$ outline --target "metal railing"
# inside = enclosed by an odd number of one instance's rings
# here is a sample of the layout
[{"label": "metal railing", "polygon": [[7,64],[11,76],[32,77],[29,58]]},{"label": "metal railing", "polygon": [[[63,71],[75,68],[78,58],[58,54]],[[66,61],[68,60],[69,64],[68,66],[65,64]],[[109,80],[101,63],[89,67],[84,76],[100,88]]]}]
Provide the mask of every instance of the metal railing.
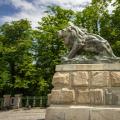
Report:
[{"label": "metal railing", "polygon": [[47,107],[47,96],[24,96],[26,97],[22,97],[22,107]]},{"label": "metal railing", "polygon": [[[47,107],[47,98],[48,100],[47,96],[23,96],[21,99],[21,107],[25,107],[29,108],[34,107]],[[0,98],[0,110],[2,110],[6,108],[4,105],[4,99],[2,98]],[[11,104],[9,107],[8,105],[9,109],[13,109],[12,108]]]}]

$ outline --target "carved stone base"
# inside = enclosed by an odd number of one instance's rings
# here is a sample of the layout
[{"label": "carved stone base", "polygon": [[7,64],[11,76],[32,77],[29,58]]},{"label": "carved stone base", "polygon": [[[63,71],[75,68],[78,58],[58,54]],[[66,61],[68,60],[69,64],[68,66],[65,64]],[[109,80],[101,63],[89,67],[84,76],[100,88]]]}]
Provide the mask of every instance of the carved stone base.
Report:
[{"label": "carved stone base", "polygon": [[72,105],[120,105],[120,64],[67,64],[65,65],[57,65],[56,68],[56,73],[54,74],[52,83],[54,87],[54,88],[49,96],[49,104],[58,105],[60,104],[65,105],[67,104]]},{"label": "carved stone base", "polygon": [[[118,107],[119,106],[120,107],[120,64],[116,63],[118,64],[73,64],[57,65],[56,68],[56,73],[54,74],[52,83],[54,87],[48,97],[48,102],[50,106],[47,110],[46,116],[46,120],[120,120],[120,108],[116,109],[118,108],[113,108],[113,105]],[[96,107],[82,107],[83,105],[88,106],[98,106]],[[99,106],[105,106],[103,107],[97,107]],[[108,105],[112,107],[107,107]]]},{"label": "carved stone base", "polygon": [[82,106],[53,106],[52,108],[52,106],[48,108],[46,112],[46,119],[44,120],[120,120],[120,108],[114,107],[98,107]]}]

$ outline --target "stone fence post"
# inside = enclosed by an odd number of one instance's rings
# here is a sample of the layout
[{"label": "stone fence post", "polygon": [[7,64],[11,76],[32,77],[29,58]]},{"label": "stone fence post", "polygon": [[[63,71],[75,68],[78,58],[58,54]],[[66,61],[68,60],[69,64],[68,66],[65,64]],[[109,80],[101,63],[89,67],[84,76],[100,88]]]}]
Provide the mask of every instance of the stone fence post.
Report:
[{"label": "stone fence post", "polygon": [[15,103],[14,108],[18,108],[17,109],[21,107],[22,107],[22,94],[16,94],[15,97]]},{"label": "stone fence post", "polygon": [[3,95],[4,99],[4,107],[10,107],[10,99],[11,95]]}]

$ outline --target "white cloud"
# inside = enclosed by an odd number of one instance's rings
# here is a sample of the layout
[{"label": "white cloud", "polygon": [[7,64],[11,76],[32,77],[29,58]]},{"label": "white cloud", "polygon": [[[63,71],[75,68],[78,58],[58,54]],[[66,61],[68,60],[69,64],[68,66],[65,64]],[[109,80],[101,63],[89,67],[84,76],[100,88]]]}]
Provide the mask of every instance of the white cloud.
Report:
[{"label": "white cloud", "polygon": [[[71,9],[77,11],[81,10],[92,1],[90,0],[0,0],[0,5],[7,4],[9,4],[20,10],[19,12],[14,14],[11,16],[3,16],[1,19],[1,21],[2,23],[11,21],[16,20],[23,19],[21,18],[26,18],[32,22],[32,27],[35,28],[38,24],[38,20],[39,22],[41,18],[45,15],[44,11],[45,11],[47,6],[52,5],[58,5],[62,7],[67,9]],[[108,8],[110,13],[111,13],[114,8],[113,8],[110,4]]]},{"label": "white cloud", "polygon": [[24,0],[9,0],[10,3],[17,8],[19,8],[23,10],[35,10],[35,7],[32,5],[33,4]]},{"label": "white cloud", "polygon": [[54,5],[58,5],[65,8],[70,9],[76,10],[76,9],[78,6],[80,10],[81,8],[86,7],[84,6],[92,1],[90,0],[73,0],[75,1],[71,0],[34,0],[33,3],[37,6],[47,6],[53,4]]},{"label": "white cloud", "polygon": [[[52,5],[58,5],[67,9],[78,10],[84,9],[82,8],[86,6],[85,5],[89,3],[92,0],[73,0],[75,1],[71,0],[33,0],[32,2],[28,0],[4,0],[4,4],[10,4],[14,6],[16,8],[20,10],[19,12],[14,14],[11,16],[4,16],[1,18],[2,22],[6,22],[10,21],[17,20],[24,18],[26,18],[32,22],[32,26],[33,28],[37,26],[37,22],[40,21],[41,17],[43,17],[45,15],[44,11],[45,11],[47,6]],[[0,1],[2,1],[1,3],[3,4],[3,0]]]},{"label": "white cloud", "polygon": [[116,0],[112,0],[112,1],[109,5],[108,7],[109,13],[113,13],[111,12],[116,8],[112,5],[115,1]]}]

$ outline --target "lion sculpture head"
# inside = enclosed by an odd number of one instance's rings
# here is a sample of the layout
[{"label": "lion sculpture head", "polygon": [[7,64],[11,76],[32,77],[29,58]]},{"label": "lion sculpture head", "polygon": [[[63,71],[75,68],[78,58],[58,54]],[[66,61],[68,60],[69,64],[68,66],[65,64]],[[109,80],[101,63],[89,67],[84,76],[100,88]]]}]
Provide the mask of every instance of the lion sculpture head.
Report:
[{"label": "lion sculpture head", "polygon": [[71,47],[72,47],[72,46],[76,40],[80,43],[82,43],[80,44],[84,43],[84,37],[86,33],[87,33],[85,29],[80,29],[80,28],[76,26],[75,27],[73,23],[69,22],[69,26],[66,28],[59,31],[58,30],[58,35],[59,37],[64,39],[64,42],[66,46]]}]

